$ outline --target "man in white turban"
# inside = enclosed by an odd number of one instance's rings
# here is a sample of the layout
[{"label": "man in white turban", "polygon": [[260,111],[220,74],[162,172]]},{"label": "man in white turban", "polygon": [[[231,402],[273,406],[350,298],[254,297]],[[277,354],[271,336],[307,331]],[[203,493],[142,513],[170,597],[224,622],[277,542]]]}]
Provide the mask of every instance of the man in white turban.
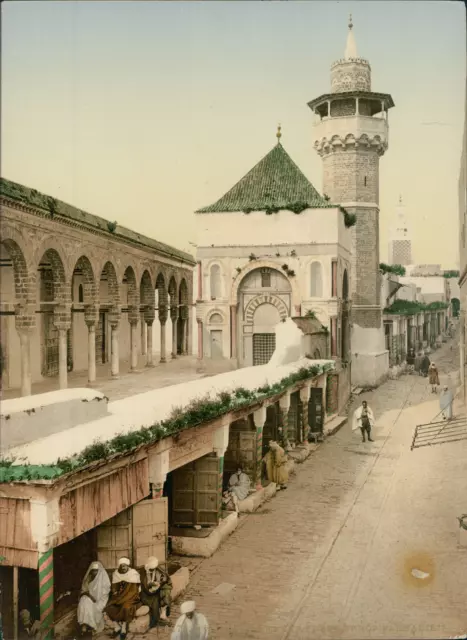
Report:
[{"label": "man in white turban", "polygon": [[101,632],[104,628],[104,623],[103,612],[107,604],[111,587],[110,580],[105,569],[100,562],[93,562],[89,567],[83,579],[80,599],[78,605],[77,616],[77,620],[83,635],[89,630],[96,632]]},{"label": "man in white turban", "polygon": [[148,606],[150,611],[150,628],[154,627],[158,624],[167,625],[170,614],[172,583],[168,573],[163,570],[159,565],[159,560],[155,557],[149,557],[144,567],[141,571],[141,588],[140,599],[143,605]]},{"label": "man in white turban", "polygon": [[181,606],[181,615],[177,621],[170,640],[208,640],[209,634],[209,628],[208,623],[204,615],[196,611],[196,605],[194,601],[186,601]]},{"label": "man in white turban", "polygon": [[136,610],[141,606],[139,594],[140,590],[140,576],[137,570],[130,567],[130,560],[127,558],[121,558],[118,562],[118,567],[114,572],[112,576],[112,593],[108,604],[106,608],[106,612],[109,618],[114,622],[121,623],[120,628],[115,631],[114,637],[120,635],[121,640],[126,638],[128,631],[128,624],[135,618]]}]

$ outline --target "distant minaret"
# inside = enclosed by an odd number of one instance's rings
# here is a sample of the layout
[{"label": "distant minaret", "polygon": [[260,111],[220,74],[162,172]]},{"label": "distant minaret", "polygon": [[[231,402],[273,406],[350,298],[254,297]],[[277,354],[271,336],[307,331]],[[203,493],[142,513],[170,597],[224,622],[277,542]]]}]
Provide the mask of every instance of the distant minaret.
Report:
[{"label": "distant minaret", "polygon": [[411,232],[407,214],[404,206],[402,202],[402,197],[400,197],[398,206],[396,212],[396,219],[390,232],[389,249],[389,264],[412,265],[412,251]]},{"label": "distant minaret", "polygon": [[330,197],[330,203],[342,205],[348,212],[356,215],[356,224],[352,229],[352,275],[351,280],[352,302],[352,383],[362,386],[373,386],[383,379],[389,367],[389,358],[386,350],[380,298],[381,277],[379,267],[379,162],[388,147],[388,111],[394,104],[391,95],[371,91],[371,68],[368,61],[358,57],[351,15],[344,58],[331,64],[331,93],[325,94],[310,102],[309,106],[319,119],[314,128],[314,147],[323,161],[323,193]]}]

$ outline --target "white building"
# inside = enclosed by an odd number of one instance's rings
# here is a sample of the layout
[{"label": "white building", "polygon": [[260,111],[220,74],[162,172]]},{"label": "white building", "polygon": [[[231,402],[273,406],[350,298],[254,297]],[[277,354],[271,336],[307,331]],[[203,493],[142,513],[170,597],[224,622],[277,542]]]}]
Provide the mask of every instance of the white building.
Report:
[{"label": "white building", "polygon": [[291,159],[281,144],[279,127],[277,145],[244,177],[217,202],[196,212],[197,225],[198,292],[197,297],[198,353],[200,358],[232,358],[238,366],[260,365],[268,362],[275,349],[275,327],[280,320],[313,312],[331,334],[331,355],[345,359],[349,349],[347,305],[341,302],[348,299],[350,288],[351,232],[346,226],[347,215],[339,206],[330,204],[317,191]]},{"label": "white building", "polygon": [[402,202],[401,196],[399,200],[399,205],[396,212],[396,218],[390,230],[389,251],[389,265],[408,265],[412,264],[412,244],[411,231],[407,214],[405,207]]}]

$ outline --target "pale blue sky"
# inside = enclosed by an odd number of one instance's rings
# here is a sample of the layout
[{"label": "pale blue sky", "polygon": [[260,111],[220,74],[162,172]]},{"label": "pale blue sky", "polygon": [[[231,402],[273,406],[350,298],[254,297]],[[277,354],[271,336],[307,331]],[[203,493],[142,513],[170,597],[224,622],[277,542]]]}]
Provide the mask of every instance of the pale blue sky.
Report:
[{"label": "pale blue sky", "polygon": [[390,112],[390,148],[381,161],[381,260],[387,259],[387,228],[401,192],[415,230],[414,257],[417,262],[441,262],[446,267],[457,264],[457,193],[465,103],[465,10],[462,2],[370,2],[327,2],[4,2],[2,8],[2,175],[184,249],[194,250],[188,243],[195,240],[194,210],[218,199],[272,148],[278,121],[283,125],[283,146],[321,192],[322,164],[312,147],[311,112],[305,103],[330,89],[329,65],[344,54],[349,11],[353,14],[358,53],[372,64],[372,90],[391,93],[396,105]]}]

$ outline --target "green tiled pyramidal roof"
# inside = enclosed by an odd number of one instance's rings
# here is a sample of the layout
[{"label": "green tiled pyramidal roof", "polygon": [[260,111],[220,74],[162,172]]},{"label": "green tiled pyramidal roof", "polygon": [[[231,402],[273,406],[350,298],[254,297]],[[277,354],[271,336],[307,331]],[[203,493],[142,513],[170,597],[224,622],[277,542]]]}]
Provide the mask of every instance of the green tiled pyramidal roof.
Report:
[{"label": "green tiled pyramidal roof", "polygon": [[209,206],[199,209],[196,213],[253,211],[288,209],[298,212],[307,208],[327,208],[335,206],[326,201],[317,191],[286,152],[279,142],[274,148],[229,191],[215,203]]}]

